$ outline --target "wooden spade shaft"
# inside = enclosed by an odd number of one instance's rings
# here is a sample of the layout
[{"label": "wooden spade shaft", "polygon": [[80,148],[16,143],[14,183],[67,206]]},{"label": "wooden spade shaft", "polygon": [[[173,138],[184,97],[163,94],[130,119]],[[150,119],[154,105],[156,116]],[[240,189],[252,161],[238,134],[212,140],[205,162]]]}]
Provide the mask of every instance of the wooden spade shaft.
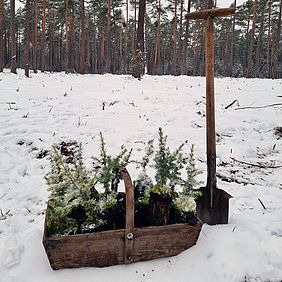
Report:
[{"label": "wooden spade shaft", "polygon": [[206,111],[206,133],[207,155],[207,187],[210,191],[211,198],[210,199],[210,207],[213,208],[213,197],[216,187],[216,143],[215,120],[215,110],[214,87],[214,26],[213,19],[210,15],[205,19],[206,49]]}]

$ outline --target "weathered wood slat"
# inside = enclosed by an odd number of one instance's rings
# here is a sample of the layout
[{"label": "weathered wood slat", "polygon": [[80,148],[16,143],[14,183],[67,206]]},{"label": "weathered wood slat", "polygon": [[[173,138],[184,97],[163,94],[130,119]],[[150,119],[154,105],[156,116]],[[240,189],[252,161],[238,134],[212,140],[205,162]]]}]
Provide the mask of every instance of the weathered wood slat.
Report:
[{"label": "weathered wood slat", "polygon": [[198,19],[207,19],[209,16],[213,18],[229,16],[234,14],[236,9],[234,8],[217,8],[213,9],[207,9],[209,10],[198,11],[192,12],[186,15],[186,18],[195,20]]},{"label": "weathered wood slat", "polygon": [[[51,267],[56,270],[64,268],[87,267],[93,266],[98,267],[102,267],[121,264],[125,263],[125,253],[124,249],[125,245],[125,229],[120,230],[106,231],[88,234],[75,235],[55,237],[46,237],[45,231],[43,242]],[[134,257],[133,262],[137,262],[176,255],[196,244],[199,235],[203,224],[199,223],[193,227],[187,224],[176,224],[164,226],[158,226],[138,228],[134,228]]]}]

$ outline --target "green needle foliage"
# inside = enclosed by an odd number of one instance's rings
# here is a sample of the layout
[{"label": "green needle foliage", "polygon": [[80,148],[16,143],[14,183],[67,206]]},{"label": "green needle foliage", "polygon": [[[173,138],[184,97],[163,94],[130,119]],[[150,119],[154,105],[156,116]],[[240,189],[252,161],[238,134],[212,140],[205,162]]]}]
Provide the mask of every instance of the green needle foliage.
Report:
[{"label": "green needle foliage", "polygon": [[122,146],[121,151],[118,155],[114,157],[109,155],[106,150],[106,145],[102,134],[100,131],[100,157],[93,157],[95,165],[99,167],[99,171],[97,177],[98,182],[102,184],[105,190],[105,193],[108,194],[112,191],[117,192],[118,187],[119,183],[122,178],[119,168],[121,165],[126,166],[130,161],[131,156],[132,152],[132,149],[128,150]]},{"label": "green needle foliage", "polygon": [[72,163],[67,163],[63,155],[61,155],[56,146],[53,146],[53,150],[50,156],[51,166],[51,170],[46,174],[45,179],[49,187],[50,194],[47,212],[48,221],[47,224],[49,232],[54,235],[75,233],[81,229],[82,218],[87,223],[94,222],[97,218],[97,213],[95,208],[99,195],[95,187],[97,180],[95,175],[91,175],[86,169],[83,162],[81,145],[79,145],[78,153],[76,152]]},{"label": "green needle foliage", "polygon": [[156,169],[156,173],[155,178],[158,183],[163,186],[167,184],[172,188],[181,181],[181,170],[183,167],[183,155],[182,151],[184,144],[181,144],[175,151],[171,152],[169,147],[167,145],[167,136],[164,136],[163,130],[159,127],[159,144],[158,149],[155,154],[154,161],[154,168]]},{"label": "green needle foliage", "polygon": [[187,165],[186,166],[186,178],[184,181],[183,179],[181,185],[183,188],[183,194],[188,196],[192,196],[196,197],[200,195],[199,194],[193,190],[196,188],[196,187],[202,184],[202,182],[197,180],[198,174],[199,176],[202,172],[196,168],[195,157],[195,152],[194,143],[191,148],[189,156]]}]

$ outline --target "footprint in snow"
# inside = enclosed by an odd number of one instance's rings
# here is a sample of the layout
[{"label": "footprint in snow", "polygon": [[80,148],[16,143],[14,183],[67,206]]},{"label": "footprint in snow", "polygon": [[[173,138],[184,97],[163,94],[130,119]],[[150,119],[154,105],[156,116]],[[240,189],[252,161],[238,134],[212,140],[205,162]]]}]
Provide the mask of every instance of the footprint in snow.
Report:
[{"label": "footprint in snow", "polygon": [[6,244],[7,246],[3,253],[2,258],[2,265],[7,269],[9,269],[19,264],[20,263],[21,255],[22,254],[24,250],[24,246],[20,244],[19,245],[16,239],[11,241],[13,241],[14,242],[9,242]]}]

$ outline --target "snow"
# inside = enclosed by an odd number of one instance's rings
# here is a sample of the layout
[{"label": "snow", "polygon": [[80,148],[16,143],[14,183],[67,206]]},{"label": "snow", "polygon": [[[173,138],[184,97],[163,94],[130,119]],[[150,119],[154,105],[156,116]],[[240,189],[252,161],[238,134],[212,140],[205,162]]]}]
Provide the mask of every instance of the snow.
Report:
[{"label": "snow", "polygon": [[[145,76],[140,82],[129,76],[102,75],[75,75],[60,73],[53,74],[45,73],[31,74],[32,78],[25,78],[22,70],[16,76],[5,70],[0,77],[0,282],[106,281],[154,282],[215,281],[282,281],[282,168],[263,169],[233,161],[230,156],[242,162],[282,165],[282,139],[274,135],[274,128],[282,125],[282,106],[257,109],[236,109],[245,106],[260,106],[281,102],[282,80],[216,78],[217,161],[219,174],[237,179],[245,184],[229,183],[218,180],[218,186],[231,194],[229,224],[214,226],[204,225],[197,244],[178,256],[124,266],[117,266],[100,269],[88,268],[54,271],[50,267],[42,243],[44,215],[48,193],[43,177],[49,168],[48,158],[36,159],[41,150],[49,150],[52,144],[68,140],[82,141],[85,156],[91,164],[90,157],[98,152],[99,131],[103,131],[108,150],[116,154],[122,144],[134,149],[133,157],[139,157],[146,141],[157,136],[158,126],[162,127],[167,135],[169,144],[173,147],[188,139],[188,145],[195,144],[198,167],[204,171],[200,178],[205,182],[205,79],[199,77]],[[138,174],[132,164],[128,169],[134,179]],[[237,98],[235,104],[227,109],[224,108]],[[258,197],[267,208],[261,207]]]},{"label": "snow", "polygon": [[[217,7],[224,8],[224,7],[228,7],[235,2],[233,1],[235,0],[217,0]],[[246,2],[246,0],[237,0],[237,1],[236,5],[239,6]]]}]

